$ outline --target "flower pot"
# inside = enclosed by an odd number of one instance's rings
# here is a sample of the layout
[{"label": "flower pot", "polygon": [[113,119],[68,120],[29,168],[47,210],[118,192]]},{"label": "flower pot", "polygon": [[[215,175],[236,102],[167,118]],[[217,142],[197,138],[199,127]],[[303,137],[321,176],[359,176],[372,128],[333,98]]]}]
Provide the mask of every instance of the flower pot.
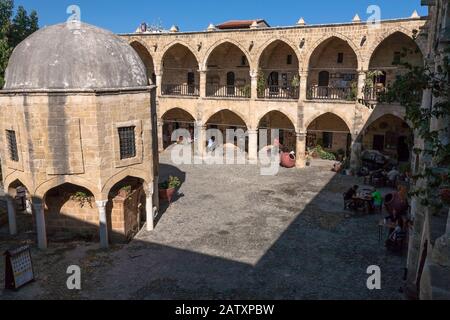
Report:
[{"label": "flower pot", "polygon": [[169,189],[159,189],[159,199],[163,201],[167,201],[167,202],[171,203],[174,195],[176,191],[176,188],[173,188]]},{"label": "flower pot", "polygon": [[280,159],[280,163],[282,167],[287,168],[294,168],[296,164],[296,156],[290,153],[282,153]]}]

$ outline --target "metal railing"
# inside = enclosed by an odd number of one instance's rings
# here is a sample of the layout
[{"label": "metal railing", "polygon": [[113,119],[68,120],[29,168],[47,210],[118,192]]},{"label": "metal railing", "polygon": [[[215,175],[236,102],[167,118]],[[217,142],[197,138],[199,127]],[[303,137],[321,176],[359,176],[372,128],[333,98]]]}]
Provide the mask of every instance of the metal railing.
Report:
[{"label": "metal railing", "polygon": [[250,86],[229,86],[211,85],[207,85],[206,95],[209,97],[229,97],[246,98],[250,98],[251,94],[251,90]]},{"label": "metal railing", "polygon": [[258,98],[263,99],[299,99],[299,86],[267,86],[264,90],[260,90],[258,93]]},{"label": "metal railing", "polygon": [[353,87],[330,87],[316,86],[312,86],[308,88],[307,99],[332,100],[338,100],[353,101],[357,98],[353,91]]},{"label": "metal railing", "polygon": [[199,87],[198,85],[176,84],[165,84],[163,85],[162,86],[162,95],[187,96],[199,96]]},{"label": "metal railing", "polygon": [[373,87],[364,87],[363,92],[364,100],[366,101],[373,102],[378,101],[378,100],[382,94],[384,94],[387,92],[385,87],[381,88]]}]

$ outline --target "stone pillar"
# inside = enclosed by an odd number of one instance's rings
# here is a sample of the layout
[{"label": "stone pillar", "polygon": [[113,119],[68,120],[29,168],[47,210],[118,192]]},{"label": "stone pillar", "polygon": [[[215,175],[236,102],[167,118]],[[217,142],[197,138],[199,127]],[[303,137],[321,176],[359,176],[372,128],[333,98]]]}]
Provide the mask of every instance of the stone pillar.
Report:
[{"label": "stone pillar", "polygon": [[162,95],[162,84],[163,72],[161,71],[156,74],[156,84],[157,88],[156,89],[156,93],[158,97]]},{"label": "stone pillar", "polygon": [[251,84],[251,99],[253,99],[254,100],[258,98],[258,71],[252,70],[251,72],[250,70]]},{"label": "stone pillar", "polygon": [[206,153],[206,128],[208,128],[201,123],[202,122],[198,122],[196,123],[195,132],[196,137],[195,142],[195,150],[197,154],[197,155],[203,157]]},{"label": "stone pillar", "polygon": [[305,132],[299,132],[297,133],[296,134],[296,167],[299,168],[305,168],[306,166],[306,141],[307,133]]},{"label": "stone pillar", "polygon": [[249,139],[248,158],[250,163],[253,164],[257,164],[258,158],[258,130],[250,130],[248,131]]},{"label": "stone pillar", "polygon": [[152,182],[148,184],[148,190],[146,196],[146,212],[147,228],[146,226],[147,231],[153,231],[154,229],[154,223],[155,215],[154,217],[155,210],[153,200],[154,190],[154,186],[153,182]]},{"label": "stone pillar", "polygon": [[352,138],[351,156],[350,159],[350,167],[355,174],[360,168],[361,166],[362,140],[362,136],[353,133]]},{"label": "stone pillar", "polygon": [[300,71],[299,73],[300,77],[299,96],[299,101],[303,101],[307,99],[308,81],[308,71]]},{"label": "stone pillar", "polygon": [[38,248],[42,250],[48,249],[47,248],[47,239],[46,232],[44,203],[42,199],[37,198],[33,198],[32,202],[35,216],[37,235]]},{"label": "stone pillar", "polygon": [[206,96],[207,77],[207,71],[205,70],[200,70],[199,73],[200,77],[199,90],[200,91],[199,93],[201,98],[205,98]]},{"label": "stone pillar", "polygon": [[13,197],[9,195],[6,195],[7,204],[8,218],[9,226],[9,230],[11,235],[16,235],[17,233],[16,214],[16,210]]},{"label": "stone pillar", "polygon": [[101,248],[107,249],[109,247],[108,230],[106,208],[108,201],[109,200],[104,200],[100,201],[96,201],[99,213],[99,226],[100,242]]},{"label": "stone pillar", "polygon": [[158,148],[158,152],[160,152],[160,153],[164,151],[163,134],[163,129],[164,123],[163,119],[158,119],[157,128],[158,126],[157,130]]},{"label": "stone pillar", "polygon": [[358,74],[358,80],[357,91],[358,89],[357,96],[358,100],[360,99],[364,99],[364,95],[363,91],[365,87],[366,79],[367,75],[366,71],[359,71]]}]

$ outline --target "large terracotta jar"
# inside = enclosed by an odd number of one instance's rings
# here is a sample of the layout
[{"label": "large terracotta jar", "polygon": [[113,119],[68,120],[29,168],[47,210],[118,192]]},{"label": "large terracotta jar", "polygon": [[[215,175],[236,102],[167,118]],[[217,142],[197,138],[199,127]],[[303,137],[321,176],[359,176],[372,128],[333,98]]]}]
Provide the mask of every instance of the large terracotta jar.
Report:
[{"label": "large terracotta jar", "polygon": [[280,163],[282,167],[287,168],[294,168],[296,164],[296,156],[290,153],[282,153],[280,159]]},{"label": "large terracotta jar", "polygon": [[176,188],[171,188],[173,189],[159,189],[159,199],[163,201],[168,201],[166,202],[171,203],[174,195],[176,191]]},{"label": "large terracotta jar", "polygon": [[385,198],[385,204],[387,211],[391,214],[393,214],[394,210],[397,214],[403,214],[407,213],[408,208],[408,204],[406,200],[401,196],[399,192],[389,193]]}]

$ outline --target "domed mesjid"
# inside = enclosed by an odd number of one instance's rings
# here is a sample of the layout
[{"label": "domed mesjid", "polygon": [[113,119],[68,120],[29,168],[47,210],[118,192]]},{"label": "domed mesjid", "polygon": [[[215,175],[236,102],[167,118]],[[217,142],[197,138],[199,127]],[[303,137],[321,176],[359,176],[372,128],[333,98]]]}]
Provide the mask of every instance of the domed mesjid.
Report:
[{"label": "domed mesjid", "polygon": [[76,24],[70,23],[63,23],[44,28],[34,33],[18,45],[12,53],[6,73],[4,90],[74,89],[84,90],[89,89],[122,89],[148,86],[148,80],[145,67],[138,55],[126,41],[106,30],[83,23]]}]

